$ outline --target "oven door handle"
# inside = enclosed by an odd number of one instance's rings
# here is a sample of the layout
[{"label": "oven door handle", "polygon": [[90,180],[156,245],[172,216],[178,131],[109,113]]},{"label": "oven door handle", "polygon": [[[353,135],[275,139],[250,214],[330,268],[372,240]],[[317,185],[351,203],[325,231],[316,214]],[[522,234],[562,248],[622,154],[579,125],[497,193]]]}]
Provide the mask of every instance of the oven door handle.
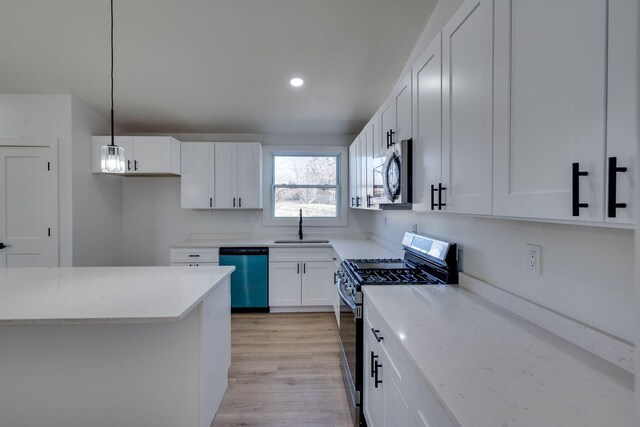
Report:
[{"label": "oven door handle", "polygon": [[339,294],[341,298],[351,309],[355,311],[356,307],[354,302],[353,304],[348,297],[345,295],[340,284],[338,284],[337,289]]}]

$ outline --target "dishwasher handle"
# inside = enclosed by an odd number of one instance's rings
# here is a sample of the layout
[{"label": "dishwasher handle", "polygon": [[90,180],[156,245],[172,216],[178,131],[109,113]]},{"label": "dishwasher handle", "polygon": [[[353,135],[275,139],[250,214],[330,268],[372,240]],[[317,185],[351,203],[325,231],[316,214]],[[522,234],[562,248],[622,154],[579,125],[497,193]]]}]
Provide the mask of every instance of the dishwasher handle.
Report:
[{"label": "dishwasher handle", "polygon": [[219,255],[268,255],[269,251],[269,247],[221,247],[219,250]]}]

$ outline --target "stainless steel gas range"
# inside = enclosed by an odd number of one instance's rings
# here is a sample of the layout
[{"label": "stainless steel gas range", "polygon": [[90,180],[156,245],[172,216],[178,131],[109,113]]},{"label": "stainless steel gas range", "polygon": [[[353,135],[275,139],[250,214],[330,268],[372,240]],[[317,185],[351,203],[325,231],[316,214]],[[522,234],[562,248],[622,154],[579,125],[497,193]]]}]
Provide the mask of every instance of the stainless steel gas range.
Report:
[{"label": "stainless steel gas range", "polygon": [[406,232],[402,244],[405,251],[403,259],[347,259],[342,262],[338,275],[337,287],[341,298],[340,318],[341,368],[355,426],[366,425],[361,407],[363,388],[363,309],[362,286],[389,285],[415,285],[458,284],[457,261],[457,245]]}]

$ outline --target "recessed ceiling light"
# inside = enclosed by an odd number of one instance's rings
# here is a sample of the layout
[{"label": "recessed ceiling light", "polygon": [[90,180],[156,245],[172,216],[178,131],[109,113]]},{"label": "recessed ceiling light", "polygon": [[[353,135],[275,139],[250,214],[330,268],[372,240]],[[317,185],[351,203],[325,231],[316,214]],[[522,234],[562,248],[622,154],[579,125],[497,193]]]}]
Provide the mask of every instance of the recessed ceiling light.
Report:
[{"label": "recessed ceiling light", "polygon": [[303,79],[298,77],[292,77],[290,81],[291,86],[296,87],[301,87],[304,83]]}]

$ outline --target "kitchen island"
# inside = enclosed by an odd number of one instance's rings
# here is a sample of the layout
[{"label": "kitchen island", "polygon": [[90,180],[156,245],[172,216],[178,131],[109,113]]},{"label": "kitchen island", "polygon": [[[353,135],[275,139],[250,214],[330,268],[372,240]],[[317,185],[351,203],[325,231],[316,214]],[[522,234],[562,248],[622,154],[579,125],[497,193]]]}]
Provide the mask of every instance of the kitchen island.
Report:
[{"label": "kitchen island", "polygon": [[46,268],[0,269],[0,425],[14,427],[44,425],[52,427],[109,426],[210,426],[227,386],[227,372],[230,365],[230,300],[229,277],[234,267],[203,267],[198,269],[177,267],[88,267],[84,268]]}]

